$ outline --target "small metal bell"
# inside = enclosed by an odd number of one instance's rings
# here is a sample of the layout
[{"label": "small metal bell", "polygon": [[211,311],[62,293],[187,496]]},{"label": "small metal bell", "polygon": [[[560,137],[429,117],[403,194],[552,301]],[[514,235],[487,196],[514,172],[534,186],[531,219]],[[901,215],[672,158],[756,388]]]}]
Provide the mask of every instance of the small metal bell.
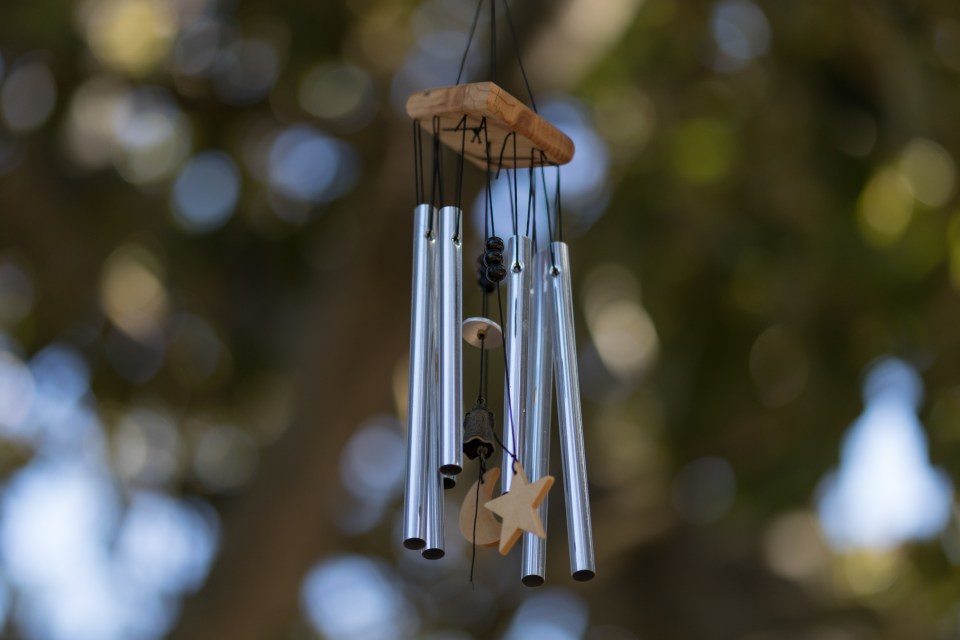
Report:
[{"label": "small metal bell", "polygon": [[482,398],[466,415],[464,420],[463,451],[469,459],[474,459],[481,455],[484,460],[489,458],[495,450],[494,415],[486,406]]}]

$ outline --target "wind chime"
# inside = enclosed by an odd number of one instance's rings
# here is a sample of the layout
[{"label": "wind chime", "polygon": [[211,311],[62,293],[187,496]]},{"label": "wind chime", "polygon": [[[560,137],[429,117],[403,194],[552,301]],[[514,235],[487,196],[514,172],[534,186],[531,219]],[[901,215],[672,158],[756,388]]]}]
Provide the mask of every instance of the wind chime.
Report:
[{"label": "wind chime", "polygon": [[[403,545],[431,560],[444,556],[443,493],[464,469],[464,456],[478,463],[477,479],[465,498],[459,517],[460,532],[476,547],[498,546],[505,556],[522,536],[522,584],[541,585],[545,578],[547,495],[555,479],[549,472],[552,389],[556,386],[571,573],[575,580],[586,581],[596,574],[584,449],[568,246],[562,240],[559,167],[573,159],[573,141],[538,114],[530,92],[531,109],[492,82],[459,83],[484,0],[479,1],[456,85],[414,93],[407,101],[407,113],[413,119],[416,205],[414,212],[412,300]],[[486,173],[483,250],[477,260],[477,280],[482,292],[482,315],[462,320],[462,253],[464,241],[461,201],[465,159]],[[503,439],[496,434],[494,413],[486,405],[491,354],[503,352],[504,378]],[[464,415],[462,380],[462,342],[479,349],[480,387],[475,405]],[[495,232],[491,183],[502,175],[510,187],[512,227],[505,243]],[[443,189],[443,146],[457,152],[457,174],[452,204]],[[520,225],[517,173],[528,170],[530,182],[526,225]],[[432,175],[429,197],[425,189],[423,131],[432,133]],[[547,230],[537,229],[536,214],[538,172],[547,208]],[[490,0],[491,34],[491,77],[496,67],[496,0]],[[547,195],[546,167],[557,171],[552,213]],[[486,468],[498,444],[502,451],[502,468]],[[488,317],[491,297],[496,299],[499,323]],[[516,38],[506,0],[502,0],[515,46]],[[502,489],[498,498],[493,495],[498,478]],[[529,93],[530,88],[521,62],[520,68]]]}]

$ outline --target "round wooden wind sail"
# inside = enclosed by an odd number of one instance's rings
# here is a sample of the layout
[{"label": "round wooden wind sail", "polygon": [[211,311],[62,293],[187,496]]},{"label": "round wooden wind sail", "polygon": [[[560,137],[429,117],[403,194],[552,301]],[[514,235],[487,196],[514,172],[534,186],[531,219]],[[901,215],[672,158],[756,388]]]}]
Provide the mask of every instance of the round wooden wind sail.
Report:
[{"label": "round wooden wind sail", "polygon": [[532,166],[557,166],[567,164],[574,156],[574,144],[570,138],[505,90],[492,82],[479,82],[425,90],[413,94],[409,97],[406,107],[408,115],[428,131],[434,128],[442,142],[484,170],[525,168]]}]

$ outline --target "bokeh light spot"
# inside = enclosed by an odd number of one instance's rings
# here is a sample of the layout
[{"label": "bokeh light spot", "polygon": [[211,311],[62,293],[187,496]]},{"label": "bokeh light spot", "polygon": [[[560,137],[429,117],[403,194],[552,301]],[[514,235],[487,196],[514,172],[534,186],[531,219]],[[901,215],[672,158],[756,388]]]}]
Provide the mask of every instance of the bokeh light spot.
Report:
[{"label": "bokeh light spot", "polygon": [[906,568],[906,564],[898,554],[891,552],[884,552],[869,550],[857,550],[842,557],[840,561],[840,568],[849,588],[855,595],[868,597],[881,593],[890,588],[903,573]]},{"label": "bokeh light spot", "polygon": [[79,579],[82,572],[94,570],[92,566],[102,562],[110,530],[118,515],[116,497],[106,476],[85,465],[49,461],[31,465],[14,476],[3,499],[3,517],[0,532],[4,564],[14,582],[19,586],[47,586]]},{"label": "bokeh light spot", "polygon": [[538,592],[525,600],[518,609],[510,626],[504,636],[504,640],[522,640],[530,638],[548,638],[552,640],[577,640],[583,637],[588,623],[588,608],[582,599],[568,590],[553,588]]},{"label": "bokeh light spot", "polygon": [[11,172],[20,164],[26,154],[26,145],[15,137],[0,130],[0,176]]},{"label": "bokeh light spot", "polygon": [[174,182],[171,197],[172,208],[175,218],[182,228],[192,233],[206,233],[223,226],[232,215],[236,207],[240,192],[240,176],[236,165],[227,154],[217,151],[208,151],[196,155],[184,167]]},{"label": "bokeh light spot", "polygon": [[204,76],[212,74],[222,64],[224,46],[230,39],[230,30],[220,22],[211,19],[201,18],[191,24],[180,32],[174,51],[174,68],[178,73],[188,76]]},{"label": "bokeh light spot", "polygon": [[726,123],[720,120],[711,118],[695,118],[684,123],[674,131],[671,141],[670,159],[674,172],[684,181],[696,184],[709,184],[720,180],[730,174],[736,161],[736,138]]},{"label": "bokeh light spot", "polygon": [[606,90],[597,97],[594,106],[598,131],[615,154],[624,159],[634,156],[641,152],[655,132],[657,122],[655,105],[651,99],[637,88],[619,86],[614,89]]},{"label": "bokeh light spot", "polygon": [[776,518],[765,530],[763,544],[764,558],[772,570],[783,577],[799,581],[807,581],[819,578],[829,565],[830,555],[815,514],[804,511],[788,512]]},{"label": "bokeh light spot", "polygon": [[400,487],[404,468],[403,458],[396,453],[404,449],[404,441],[398,425],[394,419],[381,418],[372,421],[358,429],[345,446],[341,460],[341,478],[345,487],[359,496],[375,496],[384,500],[397,493]]},{"label": "bokeh light spot", "polygon": [[179,313],[170,322],[171,336],[169,346],[168,362],[176,376],[188,384],[194,386],[199,386],[210,381],[217,373],[227,371],[230,365],[230,352],[222,342],[216,331],[204,318],[188,313]]},{"label": "bokeh light spot", "polygon": [[81,455],[85,452],[97,457],[102,445],[102,427],[89,402],[90,380],[90,369],[83,355],[72,346],[62,343],[52,343],[33,356],[29,365],[34,380],[35,392],[33,406],[23,435],[31,440],[37,449],[51,455]]},{"label": "bokeh light spot", "polygon": [[179,434],[171,416],[164,410],[145,407],[135,407],[123,415],[116,428],[114,437],[115,463],[117,471],[126,480],[152,486],[161,485],[170,481],[177,470],[179,462],[178,458],[180,443]]},{"label": "bokeh light spot", "polygon": [[949,153],[941,146],[929,140],[921,139],[914,139],[904,149],[900,157],[899,168],[905,179],[909,182],[914,197],[925,205],[936,207],[941,206],[947,202],[954,192],[957,167]]},{"label": "bokeh light spot", "polygon": [[605,366],[618,377],[628,379],[642,373],[648,368],[658,349],[658,340],[656,330],[648,314],[638,302],[630,300],[619,300],[605,305],[598,310],[588,320],[595,347]]},{"label": "bokeh light spot", "polygon": [[960,22],[949,19],[942,19],[937,24],[935,28],[933,41],[937,52],[942,62],[954,71],[960,72]]},{"label": "bokeh light spot", "polygon": [[222,58],[223,70],[214,77],[214,86],[221,99],[231,104],[240,105],[252,104],[265,98],[277,80],[281,66],[280,55],[273,43],[263,39],[250,38],[236,40],[224,52]]},{"label": "bokeh light spot", "polygon": [[85,36],[94,54],[108,67],[135,76],[144,75],[156,67],[166,56],[172,44],[177,17],[174,11],[175,4],[162,0],[87,0],[81,7],[81,20],[85,26]]},{"label": "bokeh light spot", "polygon": [[0,325],[11,325],[21,321],[29,314],[33,307],[34,301],[34,289],[32,280],[24,266],[13,260],[0,258]]},{"label": "bokeh light spot", "polygon": [[66,126],[63,133],[63,140],[69,157],[82,167],[89,169],[96,169],[107,165],[111,162],[115,135],[115,118],[120,113],[119,109],[125,106],[129,90],[119,79],[113,76],[94,76],[83,82],[72,95],[66,117]]},{"label": "bokeh light spot", "polygon": [[857,202],[857,218],[861,232],[865,239],[873,245],[883,247],[895,242],[905,231],[913,216],[913,192],[911,184],[900,171],[887,167],[876,173],[867,183]]},{"label": "bokeh light spot", "polygon": [[346,194],[353,186],[359,175],[359,158],[353,148],[346,143],[325,135],[310,127],[296,126],[285,130],[275,138],[270,148],[268,159],[268,177],[273,193],[279,197],[272,200],[275,210],[279,216],[291,222],[301,222],[305,219],[307,210],[295,204],[308,205],[327,203]]},{"label": "bokeh light spot", "polygon": [[4,432],[16,431],[21,425],[31,408],[33,400],[35,386],[33,377],[27,365],[17,356],[0,346],[0,429]]},{"label": "bokeh light spot", "polygon": [[356,130],[368,123],[375,113],[374,92],[373,81],[365,71],[355,66],[343,63],[339,64],[326,63],[312,67],[301,77],[298,96],[300,104],[305,111],[338,126],[342,130]]},{"label": "bokeh light spot", "polygon": [[139,245],[123,245],[114,251],[104,264],[101,276],[101,300],[105,313],[116,325],[133,338],[144,339],[159,333],[169,311],[168,295],[162,280],[163,272],[160,264],[153,255]]},{"label": "bokeh light spot", "polygon": [[711,23],[712,32],[718,48],[723,55],[716,63],[718,69],[724,71],[732,71],[740,69],[748,62],[766,53],[769,47],[771,32],[769,22],[761,9],[755,4],[746,0],[724,0],[714,7]]},{"label": "bokeh light spot", "polygon": [[164,362],[166,347],[162,333],[146,333],[140,336],[133,337],[121,329],[112,328],[108,334],[105,347],[107,358],[114,369],[125,380],[133,384],[142,384],[148,381],[157,373]]},{"label": "bokeh light spot", "polygon": [[695,524],[706,524],[717,520],[728,512],[734,501],[736,490],[736,483],[733,470],[727,461],[718,457],[705,457],[694,460],[683,467],[675,477],[673,489],[673,502],[677,512],[685,521]]},{"label": "bokeh light spot", "polygon": [[57,93],[56,86],[53,76],[46,64],[38,60],[28,60],[13,66],[6,80],[0,89],[0,113],[4,122],[11,131],[22,133],[30,132],[42,126],[50,116],[55,105]]},{"label": "bokeh light spot", "polygon": [[194,452],[193,469],[200,481],[214,491],[226,491],[238,488],[250,481],[256,472],[259,461],[259,456],[255,441],[249,435],[234,427],[226,425],[215,425],[205,429],[197,441]]},{"label": "bokeh light spot", "polygon": [[952,283],[955,290],[960,291],[960,212],[956,212],[951,218],[948,227],[947,237],[949,269]]},{"label": "bokeh light spot", "polygon": [[126,179],[135,184],[150,184],[166,179],[174,173],[189,151],[191,140],[189,123],[175,101],[167,91],[154,88],[141,88],[124,95],[112,114],[112,153],[114,163],[119,173]]},{"label": "bokeh light spot", "polygon": [[839,469],[830,472],[823,480],[818,491],[818,507],[821,523],[832,547],[841,551],[864,550],[887,551],[908,540],[931,538],[947,524],[952,503],[953,489],[949,477],[941,470],[931,466],[928,456],[926,439],[916,413],[922,398],[923,386],[917,372],[903,361],[888,357],[871,367],[864,384],[865,409],[844,438]]},{"label": "bokeh light spot", "polygon": [[416,632],[419,622],[412,608],[397,585],[391,571],[380,562],[361,556],[339,556],[327,560],[314,567],[305,578],[300,591],[301,609],[315,629],[331,640],[374,640],[393,637],[412,637]]},{"label": "bokeh light spot", "polygon": [[749,368],[759,397],[762,403],[769,407],[779,407],[788,404],[797,398],[805,389],[809,375],[809,363],[806,351],[800,339],[792,329],[783,325],[774,325],[765,330],[755,341],[749,354]]},{"label": "bokeh light spot", "polygon": [[218,525],[212,510],[199,503],[176,499],[160,493],[139,491],[133,494],[132,501],[124,516],[116,540],[116,559],[122,570],[132,581],[161,592],[174,595],[195,590],[205,579],[217,545]]}]

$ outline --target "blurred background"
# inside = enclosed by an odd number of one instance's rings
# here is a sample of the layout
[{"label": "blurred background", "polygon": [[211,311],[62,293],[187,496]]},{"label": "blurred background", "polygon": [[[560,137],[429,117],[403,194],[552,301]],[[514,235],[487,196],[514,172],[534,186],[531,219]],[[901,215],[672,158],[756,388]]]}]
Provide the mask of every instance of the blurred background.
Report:
[{"label": "blurred background", "polygon": [[[431,563],[400,546],[413,190],[412,141],[403,106],[409,92],[453,83],[476,5],[474,0],[37,0],[0,4],[0,623],[4,637],[44,640],[469,638],[823,640],[960,638],[960,527],[954,485],[960,471],[960,126],[960,5],[950,0],[717,0],[528,0],[512,7],[518,42],[541,112],[575,139],[577,158],[563,173],[565,238],[571,247],[598,574],[585,585],[570,579],[561,484],[552,491],[547,585],[532,590],[519,584],[519,551],[506,558],[481,548],[470,585],[470,550],[452,524],[467,483],[448,493],[447,556]],[[465,189],[468,267],[479,251],[482,175],[469,167]],[[502,10],[498,22],[498,82],[517,96],[526,96]],[[464,78],[489,79],[490,17],[483,11]],[[496,215],[508,217],[503,180],[494,183]],[[480,308],[472,277],[466,284],[465,313]],[[475,383],[476,352],[466,351],[467,385]]]}]

